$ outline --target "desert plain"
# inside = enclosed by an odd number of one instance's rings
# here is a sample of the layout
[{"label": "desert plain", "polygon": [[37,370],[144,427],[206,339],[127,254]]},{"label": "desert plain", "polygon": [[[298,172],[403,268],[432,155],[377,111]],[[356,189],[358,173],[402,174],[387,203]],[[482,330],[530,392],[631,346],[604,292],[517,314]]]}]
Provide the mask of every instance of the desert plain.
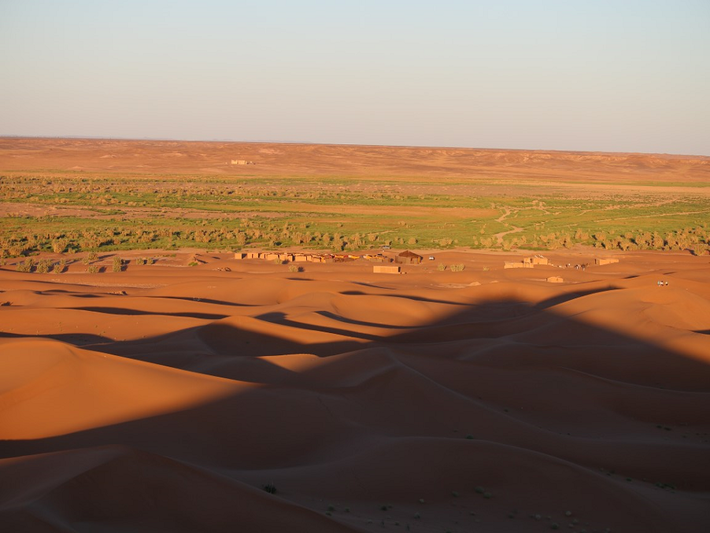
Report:
[{"label": "desert plain", "polygon": [[[683,156],[339,146],[56,139],[0,139],[1,234],[5,250],[0,268],[0,531],[35,532],[464,532],[700,532],[710,528],[710,258],[707,252],[710,159]],[[241,258],[242,250],[329,256],[325,262]],[[397,264],[398,254],[409,248],[424,258],[420,264]],[[374,272],[379,265],[399,265],[397,274]]]}]

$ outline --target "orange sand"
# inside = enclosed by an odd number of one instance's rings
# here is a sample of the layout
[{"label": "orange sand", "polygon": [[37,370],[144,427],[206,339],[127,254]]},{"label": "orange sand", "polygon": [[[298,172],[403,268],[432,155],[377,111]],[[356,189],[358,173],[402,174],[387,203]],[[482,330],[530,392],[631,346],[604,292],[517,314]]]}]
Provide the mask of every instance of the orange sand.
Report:
[{"label": "orange sand", "polygon": [[[464,272],[441,272],[431,263],[403,267],[404,275],[373,274],[370,263],[308,264],[300,274],[266,261],[232,259],[231,254],[203,253],[199,267],[187,267],[194,250],[118,273],[22,274],[9,262],[0,273],[0,531],[17,532],[364,532],[384,530],[422,532],[542,532],[558,526],[565,531],[695,533],[710,528],[710,258],[681,253],[618,253],[618,263],[577,270],[554,265],[593,263],[591,250],[548,254],[552,265],[504,271],[503,261],[520,260],[522,253],[437,252],[437,263],[466,264]],[[271,483],[276,494],[262,490]]]}]

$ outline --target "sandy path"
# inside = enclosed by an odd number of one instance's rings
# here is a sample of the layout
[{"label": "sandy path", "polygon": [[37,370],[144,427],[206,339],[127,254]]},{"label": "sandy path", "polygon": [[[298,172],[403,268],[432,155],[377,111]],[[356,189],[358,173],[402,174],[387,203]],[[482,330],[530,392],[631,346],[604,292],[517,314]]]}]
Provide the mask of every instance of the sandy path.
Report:
[{"label": "sandy path", "polygon": [[509,215],[513,212],[510,208],[505,207],[504,212],[496,221],[505,225],[512,228],[512,229],[497,233],[492,236],[497,240],[499,245],[503,246],[503,238],[507,235],[517,233],[523,231],[522,227],[515,226],[506,222],[505,221]]}]

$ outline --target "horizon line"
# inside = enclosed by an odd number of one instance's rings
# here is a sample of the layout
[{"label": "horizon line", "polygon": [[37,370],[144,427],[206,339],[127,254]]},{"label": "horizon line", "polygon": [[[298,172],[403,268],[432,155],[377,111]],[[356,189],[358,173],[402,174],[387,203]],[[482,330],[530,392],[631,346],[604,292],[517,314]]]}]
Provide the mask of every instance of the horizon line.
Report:
[{"label": "horizon line", "polygon": [[439,145],[376,144],[364,143],[301,141],[273,140],[239,140],[217,139],[190,139],[151,137],[124,137],[118,136],[114,137],[82,135],[24,135],[0,134],[0,139],[48,139],[125,141],[130,142],[139,142],[143,141],[154,142],[212,143],[257,144],[280,144],[303,145],[338,146],[396,148],[453,149],[479,151],[530,152],[550,153],[548,152],[567,153],[629,155],[646,155],[671,156],[693,158],[705,158],[710,159],[710,155],[684,153],[664,152],[612,151],[602,150],[560,149],[526,148],[488,148],[465,146]]}]

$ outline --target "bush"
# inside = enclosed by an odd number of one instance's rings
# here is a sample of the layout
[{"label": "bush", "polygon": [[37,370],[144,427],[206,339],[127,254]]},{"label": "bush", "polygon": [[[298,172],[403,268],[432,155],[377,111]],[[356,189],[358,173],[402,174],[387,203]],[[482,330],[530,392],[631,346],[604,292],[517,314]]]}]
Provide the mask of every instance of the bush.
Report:
[{"label": "bush", "polygon": [[51,263],[48,259],[43,259],[38,262],[38,263],[36,267],[36,272],[39,273],[48,273],[51,265]]},{"label": "bush", "polygon": [[53,252],[58,253],[63,253],[66,248],[67,244],[67,240],[65,239],[56,239],[52,241],[52,248]]},{"label": "bush", "polygon": [[17,264],[16,270],[19,272],[27,273],[32,272],[33,266],[34,266],[34,262],[32,258],[27,258],[26,260]]},{"label": "bush", "polygon": [[52,270],[54,274],[59,274],[64,272],[66,267],[66,261],[63,259],[54,265],[53,270]]},{"label": "bush", "polygon": [[118,256],[114,256],[112,262],[112,266],[113,272],[121,272],[123,267],[123,263],[122,259]]}]

